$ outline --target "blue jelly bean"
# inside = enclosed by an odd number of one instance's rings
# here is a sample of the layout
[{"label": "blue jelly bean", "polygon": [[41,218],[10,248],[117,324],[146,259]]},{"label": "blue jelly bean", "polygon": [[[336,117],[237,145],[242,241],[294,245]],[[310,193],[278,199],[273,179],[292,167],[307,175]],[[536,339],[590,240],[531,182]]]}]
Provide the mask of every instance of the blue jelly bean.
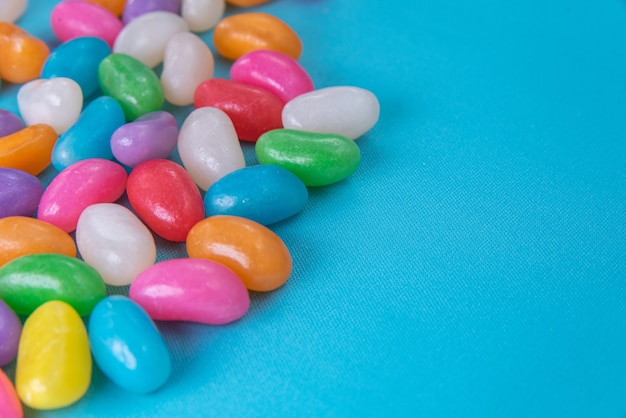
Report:
[{"label": "blue jelly bean", "polygon": [[59,137],[52,151],[52,164],[59,171],[76,162],[91,158],[113,159],[113,154],[110,145],[110,139],[115,130],[125,123],[125,116],[122,108],[116,100],[107,96],[103,96],[94,100],[85,108],[77,121],[64,133]]},{"label": "blue jelly bean", "polygon": [[286,169],[272,165],[257,165],[243,168],[230,173],[217,181],[207,190],[204,199],[205,212],[206,216],[217,215],[232,215],[248,218],[264,225],[275,223],[294,215],[303,209],[308,199],[308,191],[303,182],[295,175]]},{"label": "blue jelly bean", "polygon": [[3,167],[0,170],[0,218],[12,216],[32,216],[36,211],[43,192],[43,187],[39,179],[31,174],[21,170]]},{"label": "blue jelly bean", "polygon": [[99,89],[98,70],[100,62],[106,57],[111,54],[111,49],[105,41],[96,37],[80,37],[68,41],[60,45],[51,52],[44,64],[41,74],[41,78],[65,77],[72,79],[78,83],[82,90],[84,97],[88,97],[94,93]]},{"label": "blue jelly bean", "polygon": [[95,362],[100,368],[114,383],[131,392],[144,394],[156,390],[166,382],[170,374],[171,364],[169,351],[161,335],[153,322],[143,308],[125,296],[110,296],[99,302],[91,313],[88,326],[89,341]]}]

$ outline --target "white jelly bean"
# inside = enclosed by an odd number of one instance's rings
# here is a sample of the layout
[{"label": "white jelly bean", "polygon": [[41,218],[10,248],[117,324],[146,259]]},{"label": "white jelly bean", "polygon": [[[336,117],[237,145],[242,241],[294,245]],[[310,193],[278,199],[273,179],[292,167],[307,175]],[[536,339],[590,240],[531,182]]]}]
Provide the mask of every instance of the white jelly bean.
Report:
[{"label": "white jelly bean", "polygon": [[187,32],[175,34],[166,45],[161,78],[161,83],[163,87],[165,97],[170,103],[181,106],[192,104],[196,87],[202,82],[212,77],[214,70],[214,58],[210,49],[197,35]]},{"label": "white jelly bean", "polygon": [[0,21],[7,22],[15,22],[24,12],[27,6],[27,0],[0,0]]},{"label": "white jelly bean", "polygon": [[190,30],[196,32],[205,32],[212,28],[220,21],[223,16],[225,8],[225,0],[182,0],[181,9],[181,14],[187,23]]},{"label": "white jelly bean", "polygon": [[181,128],[178,139],[178,151],[184,166],[198,186],[206,191],[213,183],[232,171],[245,167],[243,152],[233,125],[229,117],[222,110],[211,107],[203,107],[195,110],[187,117]]},{"label": "white jelly bean", "polygon": [[78,221],[76,232],[76,243],[82,259],[96,269],[102,276],[106,284],[117,286],[129,285],[138,274],[155,263],[156,257],[156,246],[153,236],[146,226],[126,207],[113,203],[102,203],[89,206],[82,212]]},{"label": "white jelly bean", "polygon": [[134,19],[124,27],[117,37],[113,48],[113,52],[118,53],[123,53],[132,56],[150,67],[155,67],[163,60],[165,48],[167,43],[175,34],[188,31],[187,25],[184,19],[177,15],[169,12],[157,11],[144,14]]},{"label": "white jelly bean", "polygon": [[48,124],[60,135],[76,122],[80,115],[83,103],[83,94],[81,88],[74,80],[63,77],[48,79],[37,79],[22,85],[17,94],[17,100],[20,113],[27,126],[41,123]]},{"label": "white jelly bean", "polygon": [[288,102],[284,107],[282,113],[282,120],[284,128],[301,130],[320,133],[330,133],[342,135],[352,139],[356,139],[372,128],[378,120],[380,108],[378,100],[373,93],[365,89],[349,86],[338,86],[320,89],[300,95]]}]

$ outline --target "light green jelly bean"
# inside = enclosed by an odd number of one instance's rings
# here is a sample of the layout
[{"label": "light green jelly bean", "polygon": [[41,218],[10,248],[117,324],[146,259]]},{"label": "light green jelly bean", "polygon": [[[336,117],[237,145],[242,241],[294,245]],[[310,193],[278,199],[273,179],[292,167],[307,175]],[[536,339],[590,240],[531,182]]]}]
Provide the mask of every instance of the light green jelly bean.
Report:
[{"label": "light green jelly bean", "polygon": [[99,301],[106,296],[106,286],[100,274],[92,267],[80,259],[59,254],[44,253],[27,255],[14,259],[0,268],[0,298],[6,302],[18,315],[29,315],[41,305],[49,301],[56,300],[64,301],[70,305],[82,316],[88,315]]},{"label": "light green jelly bean", "polygon": [[99,66],[99,82],[103,93],[116,99],[120,104],[128,121],[132,121],[147,113],[160,110],[164,102],[164,93],[159,79],[153,70],[138,60],[128,55],[119,53],[113,53],[104,59]]},{"label": "light green jelly bean", "polygon": [[339,182],[354,173],[360,164],[360,151],[355,142],[341,135],[321,133],[316,133],[287,129],[277,129],[266,132],[256,141],[255,150],[258,161],[262,164],[273,164],[287,169],[297,176],[308,186],[322,186]]}]

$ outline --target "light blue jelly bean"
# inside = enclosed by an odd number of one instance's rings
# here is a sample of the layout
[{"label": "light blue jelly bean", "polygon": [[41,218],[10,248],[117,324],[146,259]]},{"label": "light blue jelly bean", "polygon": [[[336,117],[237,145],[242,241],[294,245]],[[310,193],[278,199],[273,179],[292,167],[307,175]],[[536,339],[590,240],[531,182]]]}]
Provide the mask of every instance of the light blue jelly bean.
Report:
[{"label": "light blue jelly bean", "polygon": [[107,96],[102,96],[92,101],[83,111],[76,123],[60,136],[53,149],[52,156],[52,164],[59,171],[76,162],[91,158],[113,159],[113,154],[110,145],[110,140],[113,132],[125,123],[125,116],[122,108],[116,100]]},{"label": "light blue jelly bean", "polygon": [[219,215],[232,215],[248,218],[264,225],[271,224],[285,219],[294,215],[303,209],[308,199],[308,190],[302,181],[295,175],[286,169],[272,165],[258,165],[243,168],[230,173],[217,181],[207,190],[204,199],[205,212],[206,216]]},{"label": "light blue jelly bean", "polygon": [[101,61],[106,57],[111,54],[111,49],[105,41],[96,37],[80,37],[68,41],[60,45],[51,52],[44,64],[41,74],[41,78],[67,77],[77,82],[82,89],[84,97],[88,97],[94,93],[99,89],[98,68]]},{"label": "light blue jelly bean", "polygon": [[96,363],[100,368],[114,383],[131,392],[143,394],[151,392],[162,386],[167,380],[170,374],[171,364],[169,351],[161,335],[153,322],[143,308],[125,296],[110,296],[99,302],[93,310],[90,316],[88,330],[90,345]]}]

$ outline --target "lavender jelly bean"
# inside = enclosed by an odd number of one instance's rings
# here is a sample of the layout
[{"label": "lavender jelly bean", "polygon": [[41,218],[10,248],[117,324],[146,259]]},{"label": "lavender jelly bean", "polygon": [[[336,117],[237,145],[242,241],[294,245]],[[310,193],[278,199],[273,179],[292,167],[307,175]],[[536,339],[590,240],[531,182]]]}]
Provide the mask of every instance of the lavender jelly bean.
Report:
[{"label": "lavender jelly bean", "polygon": [[29,216],[35,213],[41,197],[43,193],[43,188],[38,178],[27,172],[12,168],[0,167],[0,218],[11,216]]},{"label": "lavender jelly bean", "polygon": [[10,307],[0,298],[0,367],[6,365],[15,359],[18,349],[19,339],[21,334],[22,326],[20,320]]},{"label": "lavender jelly bean", "polygon": [[178,14],[181,6],[181,0],[127,0],[122,17],[122,22],[126,25],[132,20],[146,13],[157,11],[164,11]]},{"label": "lavender jelly bean", "polygon": [[24,125],[18,116],[8,111],[0,109],[0,138],[14,133],[24,128]]}]

